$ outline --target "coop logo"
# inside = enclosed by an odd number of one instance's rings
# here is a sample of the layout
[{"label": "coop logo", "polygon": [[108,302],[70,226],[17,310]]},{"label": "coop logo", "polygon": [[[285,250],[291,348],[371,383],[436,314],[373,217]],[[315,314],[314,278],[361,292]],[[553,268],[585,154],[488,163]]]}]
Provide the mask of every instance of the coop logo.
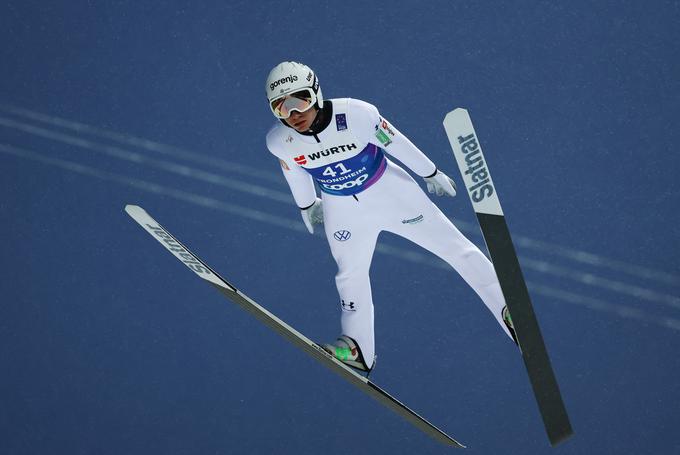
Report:
[{"label": "coop logo", "polygon": [[190,253],[176,240],[162,228],[159,226],[154,226],[149,224],[145,224],[153,233],[157,237],[165,244],[167,248],[177,256],[184,264],[197,273],[202,274],[211,275],[211,271],[194,256]]},{"label": "coop logo", "polygon": [[[356,187],[360,186],[369,178],[368,174],[364,174],[353,180],[348,180],[341,183],[332,184],[320,182],[322,187],[330,190],[339,191]],[[347,174],[350,176],[355,176],[358,172]],[[361,171],[365,171],[365,166]]]},{"label": "coop logo", "polygon": [[290,83],[294,82],[298,80],[298,77],[295,75],[291,75],[271,82],[269,86],[271,91],[272,91],[278,86],[284,83]]},{"label": "coop logo", "polygon": [[490,175],[485,164],[481,150],[474,134],[466,136],[459,136],[458,139],[462,151],[465,156],[465,161],[467,168],[464,174],[469,175],[473,184],[467,188],[471,198],[475,202],[481,202],[487,197],[491,197],[495,191],[490,179]]}]

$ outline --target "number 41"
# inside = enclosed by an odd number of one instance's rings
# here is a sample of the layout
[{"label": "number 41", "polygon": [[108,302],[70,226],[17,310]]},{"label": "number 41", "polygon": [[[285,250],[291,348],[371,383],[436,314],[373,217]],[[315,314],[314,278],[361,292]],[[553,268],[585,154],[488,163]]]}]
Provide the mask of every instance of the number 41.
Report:
[{"label": "number 41", "polygon": [[[334,166],[335,168],[339,169],[341,175],[351,172],[351,170],[347,169],[344,165],[343,163],[339,163]],[[325,176],[329,176],[334,177],[338,174],[332,169],[332,166],[328,166],[323,172],[324,177]]]}]

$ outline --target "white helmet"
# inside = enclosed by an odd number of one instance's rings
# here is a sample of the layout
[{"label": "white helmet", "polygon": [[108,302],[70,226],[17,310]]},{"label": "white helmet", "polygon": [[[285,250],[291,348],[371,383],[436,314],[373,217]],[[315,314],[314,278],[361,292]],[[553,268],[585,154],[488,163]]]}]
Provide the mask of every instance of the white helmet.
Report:
[{"label": "white helmet", "polygon": [[323,106],[323,99],[318,80],[314,72],[307,66],[301,63],[286,61],[279,64],[271,70],[266,82],[266,92],[269,103],[272,110],[277,117],[281,118],[272,106],[273,101],[292,93],[307,89],[313,97],[312,104],[322,108]]}]

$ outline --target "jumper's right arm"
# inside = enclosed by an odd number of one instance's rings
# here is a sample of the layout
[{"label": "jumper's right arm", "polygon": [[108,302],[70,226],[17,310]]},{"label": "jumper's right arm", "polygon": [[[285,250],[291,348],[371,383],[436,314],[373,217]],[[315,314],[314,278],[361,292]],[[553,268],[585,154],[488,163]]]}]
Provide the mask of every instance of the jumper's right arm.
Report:
[{"label": "jumper's right arm", "polygon": [[303,210],[314,204],[317,197],[313,177],[297,165],[286,161],[285,159],[278,158],[285,178],[289,186],[294,199],[299,208]]},{"label": "jumper's right arm", "polygon": [[301,210],[307,208],[315,202],[316,198],[316,191],[312,176],[291,160],[283,148],[283,140],[280,133],[276,127],[273,127],[266,136],[266,145],[271,154],[278,158],[283,173],[296,203]]},{"label": "jumper's right arm", "polygon": [[277,146],[268,134],[267,139],[267,146],[271,153],[277,156],[284,176],[288,184],[296,204],[301,211],[301,215],[304,223],[310,233],[314,233],[313,224],[318,224],[323,222],[323,212],[321,199],[317,197],[316,190],[312,176],[295,163],[286,158],[283,153],[278,153]]}]

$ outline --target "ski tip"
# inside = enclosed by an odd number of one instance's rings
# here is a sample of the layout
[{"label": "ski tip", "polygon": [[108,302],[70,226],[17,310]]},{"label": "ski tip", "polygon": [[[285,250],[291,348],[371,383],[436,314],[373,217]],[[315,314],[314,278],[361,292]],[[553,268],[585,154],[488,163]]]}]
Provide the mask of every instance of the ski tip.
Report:
[{"label": "ski tip", "polygon": [[454,116],[462,113],[466,114],[468,113],[467,109],[460,107],[457,108],[451,111],[447,114],[445,118],[449,118],[450,116]]},{"label": "ski tip", "polygon": [[126,204],[124,210],[129,214],[131,214],[137,212],[137,213],[144,210],[139,206],[131,204]]},{"label": "ski tip", "polygon": [[136,220],[148,218],[151,218],[147,212],[141,207],[136,205],[130,204],[125,205],[125,212],[131,217]]}]

